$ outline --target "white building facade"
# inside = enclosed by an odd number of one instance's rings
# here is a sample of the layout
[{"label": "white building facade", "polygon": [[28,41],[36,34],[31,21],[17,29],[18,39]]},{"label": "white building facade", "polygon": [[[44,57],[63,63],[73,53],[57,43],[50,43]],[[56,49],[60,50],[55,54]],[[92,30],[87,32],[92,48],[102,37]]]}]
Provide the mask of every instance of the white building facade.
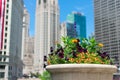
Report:
[{"label": "white building facade", "polygon": [[4,14],[3,19],[4,17],[4,23],[2,27],[3,28],[2,30],[3,34],[2,39],[2,44],[0,52],[0,79],[3,80],[18,80],[16,79],[22,76],[22,68],[23,64],[21,58],[21,52],[22,48],[21,50],[22,42],[22,34],[23,18],[23,1],[21,0],[2,0],[0,1],[4,1],[4,6],[5,6],[4,10]]},{"label": "white building facade", "polygon": [[60,26],[59,25],[59,13],[58,0],[37,0],[36,7],[36,13],[35,18],[36,16],[35,27],[35,51],[34,66],[35,72],[42,72],[44,68],[44,57],[46,57],[50,52],[50,51],[51,46],[54,50],[55,48],[55,43],[58,39],[59,41],[59,35],[58,37],[59,31],[60,30],[58,30]]}]

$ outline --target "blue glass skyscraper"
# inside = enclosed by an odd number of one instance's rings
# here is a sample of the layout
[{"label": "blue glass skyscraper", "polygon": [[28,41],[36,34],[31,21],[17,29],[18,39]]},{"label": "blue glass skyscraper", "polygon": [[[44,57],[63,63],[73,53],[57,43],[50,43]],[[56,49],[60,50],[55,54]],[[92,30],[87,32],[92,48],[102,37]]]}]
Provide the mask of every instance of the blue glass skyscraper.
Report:
[{"label": "blue glass skyscraper", "polygon": [[74,38],[86,38],[86,17],[80,13],[78,12],[73,12],[67,16],[67,24],[66,22],[67,26],[67,36]]}]

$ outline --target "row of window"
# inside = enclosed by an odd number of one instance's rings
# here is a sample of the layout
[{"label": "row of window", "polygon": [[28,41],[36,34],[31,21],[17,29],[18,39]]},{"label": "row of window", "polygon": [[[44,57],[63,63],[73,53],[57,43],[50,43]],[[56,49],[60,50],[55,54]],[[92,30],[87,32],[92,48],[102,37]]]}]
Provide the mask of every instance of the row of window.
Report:
[{"label": "row of window", "polygon": [[0,58],[0,62],[3,62],[1,61],[6,62],[6,58]]},{"label": "row of window", "polygon": [[[10,1],[8,0],[7,1],[6,10],[6,14],[8,14],[9,10],[8,11],[9,6],[8,2]],[[4,78],[5,74],[4,72],[0,72],[0,78]],[[0,62],[3,61],[5,62],[6,60],[6,58],[0,58]],[[0,69],[5,69],[5,65],[0,65]],[[7,32],[6,34],[7,28],[6,26],[5,29],[5,37],[7,37]],[[8,25],[8,21],[7,20],[5,24]],[[4,42],[7,43],[7,39],[5,39]],[[8,15],[6,15],[6,19],[8,19]],[[6,49],[6,45],[4,45],[4,49]],[[1,52],[0,50],[0,55],[2,55],[2,50]],[[3,52],[4,54],[5,55],[6,55],[6,51]]]},{"label": "row of window", "polygon": [[[8,24],[8,18],[9,8],[9,4],[7,2],[6,9],[6,18],[5,27],[4,40],[4,49],[8,48],[7,47],[6,45],[7,41],[6,36],[7,38],[7,34],[8,26],[7,28]],[[6,1],[9,2],[9,0]],[[6,52],[5,51],[5,53],[6,53]]]}]

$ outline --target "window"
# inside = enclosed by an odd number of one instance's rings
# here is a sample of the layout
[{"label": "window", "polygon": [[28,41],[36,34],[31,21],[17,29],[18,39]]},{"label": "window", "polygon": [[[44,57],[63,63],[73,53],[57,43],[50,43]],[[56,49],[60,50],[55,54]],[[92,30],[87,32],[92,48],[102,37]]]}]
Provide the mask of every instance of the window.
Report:
[{"label": "window", "polygon": [[2,51],[0,51],[0,55],[2,55]]},{"label": "window", "polygon": [[6,25],[8,25],[8,21],[6,21]]},{"label": "window", "polygon": [[6,1],[9,2],[9,0]]},{"label": "window", "polygon": [[55,1],[53,1],[53,4],[55,4]]},{"label": "window", "polygon": [[4,58],[3,60],[5,63],[6,59],[6,58]]},{"label": "window", "polygon": [[7,8],[9,8],[9,4],[7,4]]},{"label": "window", "polygon": [[12,70],[12,66],[9,66],[9,70]]},{"label": "window", "polygon": [[4,52],[4,55],[6,55],[6,52]]},{"label": "window", "polygon": [[24,57],[27,57],[27,55],[24,55]]},{"label": "window", "polygon": [[4,49],[6,49],[6,45],[4,45]]},{"label": "window", "polygon": [[6,14],[7,13],[10,11],[6,10]]},{"label": "window", "polygon": [[5,37],[7,37],[7,33],[5,33]]},{"label": "window", "polygon": [[6,38],[4,42],[7,43],[7,39]]},{"label": "window", "polygon": [[5,27],[5,31],[7,31],[7,27]]},{"label": "window", "polygon": [[4,72],[0,72],[0,78],[4,78],[5,73]]},{"label": "window", "polygon": [[6,15],[6,19],[8,19],[8,15]]},{"label": "window", "polygon": [[39,0],[39,2],[37,3],[41,4],[41,0]]},{"label": "window", "polygon": [[45,3],[48,1],[44,0],[44,4]]},{"label": "window", "polygon": [[0,58],[0,63],[2,60],[2,58]]},{"label": "window", "polygon": [[0,69],[5,69],[5,65],[0,65]]}]

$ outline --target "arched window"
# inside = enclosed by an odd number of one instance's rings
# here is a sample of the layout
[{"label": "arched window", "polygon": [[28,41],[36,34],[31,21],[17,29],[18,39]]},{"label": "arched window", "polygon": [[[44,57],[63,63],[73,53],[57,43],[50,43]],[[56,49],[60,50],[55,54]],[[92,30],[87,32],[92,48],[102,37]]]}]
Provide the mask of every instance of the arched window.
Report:
[{"label": "arched window", "polygon": [[41,0],[39,0],[38,3],[39,4],[41,4]]},{"label": "arched window", "polygon": [[48,2],[46,1],[48,0],[44,0],[44,3]]}]

